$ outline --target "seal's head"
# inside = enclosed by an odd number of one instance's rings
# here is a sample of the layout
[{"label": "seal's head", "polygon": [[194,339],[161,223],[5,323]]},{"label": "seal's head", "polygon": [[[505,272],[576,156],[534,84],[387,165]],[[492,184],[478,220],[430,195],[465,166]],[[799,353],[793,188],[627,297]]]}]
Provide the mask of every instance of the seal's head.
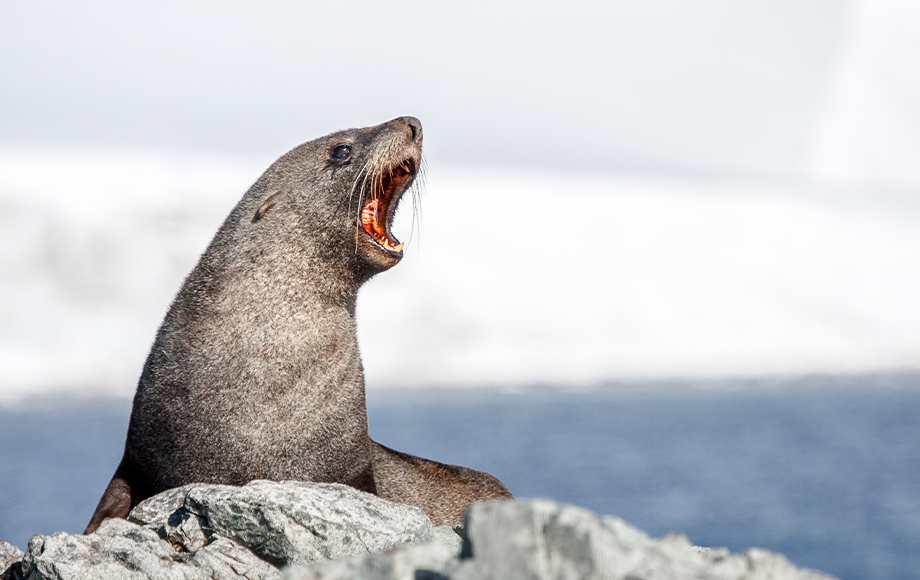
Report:
[{"label": "seal's head", "polygon": [[337,132],[304,144],[284,155],[260,178],[241,203],[239,219],[254,233],[263,232],[262,249],[266,244],[283,245],[290,257],[290,249],[295,246],[315,265],[322,263],[327,270],[348,271],[358,285],[374,274],[390,268],[401,260],[404,246],[395,237],[390,229],[400,200],[421,170],[422,130],[420,121],[413,117],[400,117],[381,125]]}]

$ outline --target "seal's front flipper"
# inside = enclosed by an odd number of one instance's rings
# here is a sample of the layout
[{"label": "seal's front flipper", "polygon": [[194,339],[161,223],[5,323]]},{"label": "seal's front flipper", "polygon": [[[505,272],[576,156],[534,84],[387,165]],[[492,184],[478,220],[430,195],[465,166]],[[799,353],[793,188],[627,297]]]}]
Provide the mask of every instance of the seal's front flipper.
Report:
[{"label": "seal's front flipper", "polygon": [[123,475],[124,470],[122,461],[103,494],[83,534],[89,534],[95,531],[104,519],[111,518],[126,518],[136,502],[132,502],[132,490],[130,485]]}]

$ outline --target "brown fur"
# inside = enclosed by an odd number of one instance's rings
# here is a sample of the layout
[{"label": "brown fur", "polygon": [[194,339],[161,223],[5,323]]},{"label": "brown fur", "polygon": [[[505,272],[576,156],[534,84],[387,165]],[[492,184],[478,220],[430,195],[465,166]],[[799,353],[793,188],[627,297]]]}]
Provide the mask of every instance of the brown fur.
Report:
[{"label": "brown fur", "polygon": [[457,525],[463,523],[463,513],[472,502],[493,499],[512,498],[511,494],[499,480],[490,474],[464,467],[431,461],[396,451],[372,441],[373,460],[378,495],[391,501],[423,507],[434,525]]},{"label": "brown fur", "polygon": [[[361,226],[360,215],[365,199],[380,187],[382,176],[402,162],[418,169],[421,161],[421,126],[416,118],[402,117],[378,126],[339,132],[299,146],[276,161],[237,204],[181,288],[162,323],[143,370],[136,393],[123,458],[85,531],[92,533],[105,517],[124,517],[141,500],[168,489],[195,482],[241,485],[255,479],[339,482],[389,499],[423,507],[436,524],[458,525],[467,504],[480,500],[511,496],[496,478],[481,472],[412,457],[380,446],[369,439],[363,373],[356,335],[355,307],[358,289],[366,280],[398,263],[402,254],[382,249]],[[350,144],[352,153],[343,160],[332,155],[337,144]],[[393,201],[386,217],[387,229],[396,207]]]}]

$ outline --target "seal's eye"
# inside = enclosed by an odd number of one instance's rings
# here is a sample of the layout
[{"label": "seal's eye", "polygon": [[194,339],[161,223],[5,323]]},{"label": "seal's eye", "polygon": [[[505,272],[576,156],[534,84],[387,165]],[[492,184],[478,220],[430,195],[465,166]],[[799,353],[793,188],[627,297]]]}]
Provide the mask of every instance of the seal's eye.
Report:
[{"label": "seal's eye", "polygon": [[331,155],[334,159],[341,160],[347,159],[351,153],[351,146],[347,144],[338,144],[331,150]]}]

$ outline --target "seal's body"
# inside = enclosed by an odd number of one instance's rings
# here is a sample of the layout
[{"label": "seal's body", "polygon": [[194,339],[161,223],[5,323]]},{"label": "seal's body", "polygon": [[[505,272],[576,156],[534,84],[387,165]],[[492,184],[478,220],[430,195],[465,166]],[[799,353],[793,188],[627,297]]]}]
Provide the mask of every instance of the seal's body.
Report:
[{"label": "seal's body", "polygon": [[281,157],[255,183],[229,215],[172,303],[144,366],[135,398],[123,457],[85,532],[92,532],[106,517],[125,517],[138,502],[167,489],[195,482],[241,485],[255,479],[339,482],[396,501],[422,506],[436,525],[461,523],[464,507],[479,500],[512,496],[497,479],[485,473],[416,458],[379,445],[369,439],[363,373],[356,336],[355,307],[358,288],[373,275],[397,264],[403,251],[389,230],[400,198],[415,178],[421,161],[422,130],[417,118],[403,117],[378,126],[336,133],[302,145]]}]

